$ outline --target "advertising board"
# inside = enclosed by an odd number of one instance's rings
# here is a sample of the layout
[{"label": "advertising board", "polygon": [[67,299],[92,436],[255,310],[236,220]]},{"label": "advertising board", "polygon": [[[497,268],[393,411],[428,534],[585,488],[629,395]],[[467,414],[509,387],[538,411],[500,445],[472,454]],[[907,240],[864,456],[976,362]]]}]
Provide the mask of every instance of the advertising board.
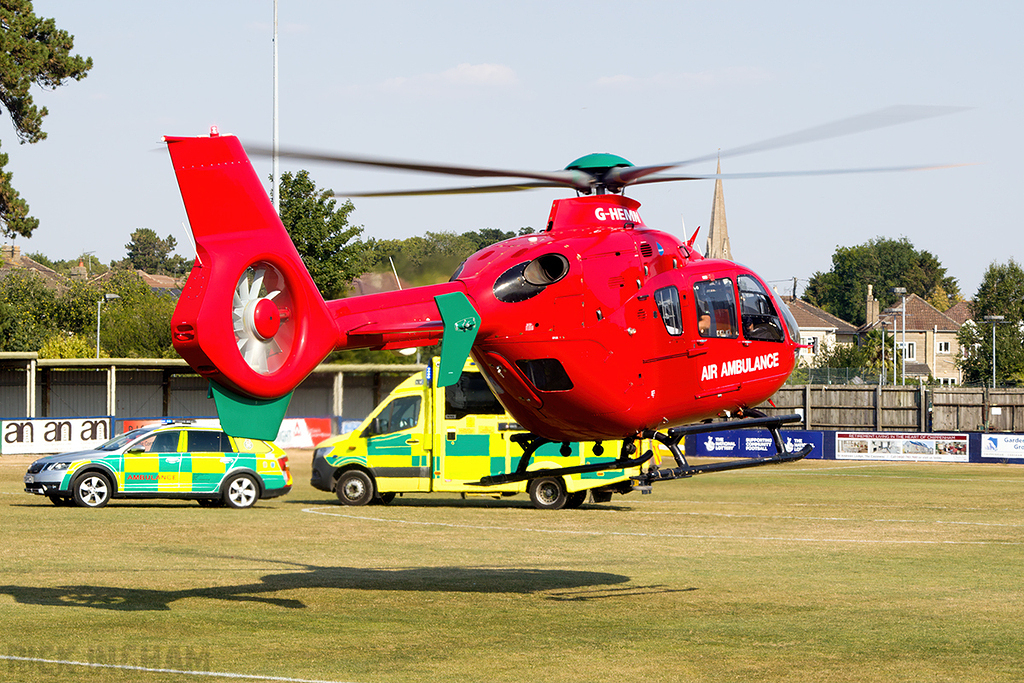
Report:
[{"label": "advertising board", "polygon": [[998,434],[984,433],[981,438],[981,457],[996,459],[1024,459],[1024,435],[1010,434]]},{"label": "advertising board", "polygon": [[90,449],[103,443],[111,438],[111,420],[105,416],[92,418],[41,418],[0,421],[0,454],[50,454]]},{"label": "advertising board", "polygon": [[[687,441],[687,454],[702,457],[744,457],[757,458],[770,457],[776,454],[773,439],[767,430],[752,430],[723,431],[699,436]],[[798,450],[808,443],[814,446],[809,458],[823,458],[823,433],[815,431],[793,430],[782,430],[781,434],[787,451]]]},{"label": "advertising board", "polygon": [[968,434],[941,434],[882,432],[836,432],[835,456],[837,460],[866,460],[940,462],[969,462]]}]

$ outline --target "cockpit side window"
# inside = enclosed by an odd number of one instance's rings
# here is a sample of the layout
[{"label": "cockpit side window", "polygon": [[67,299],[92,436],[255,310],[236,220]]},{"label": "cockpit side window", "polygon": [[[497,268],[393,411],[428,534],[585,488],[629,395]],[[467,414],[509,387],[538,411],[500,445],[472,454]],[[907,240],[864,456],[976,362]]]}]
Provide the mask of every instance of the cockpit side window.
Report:
[{"label": "cockpit side window", "polygon": [[779,342],[783,342],[786,337],[771,297],[757,280],[751,276],[743,274],[738,277],[741,315],[744,337],[749,340]]},{"label": "cockpit side window", "polygon": [[731,278],[718,278],[720,279],[699,281],[694,284],[694,291],[698,320],[698,331],[701,337],[722,338],[738,338],[735,292]]},{"label": "cockpit side window", "polygon": [[663,323],[669,335],[674,336],[678,336],[682,334],[681,312],[679,294],[676,286],[670,286],[656,290],[654,295],[656,304]]}]

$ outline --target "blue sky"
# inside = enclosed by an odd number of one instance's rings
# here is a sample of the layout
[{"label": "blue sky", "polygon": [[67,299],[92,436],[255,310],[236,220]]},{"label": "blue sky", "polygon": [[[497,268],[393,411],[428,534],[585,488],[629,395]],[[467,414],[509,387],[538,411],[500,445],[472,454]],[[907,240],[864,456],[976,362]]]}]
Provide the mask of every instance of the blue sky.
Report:
[{"label": "blue sky", "polygon": [[[936,255],[971,297],[990,262],[1024,261],[1024,142],[1021,86],[1024,82],[1024,4],[1007,2],[514,2],[323,2],[279,0],[280,134],[285,146],[504,168],[556,169],[589,152],[612,152],[642,165],[694,157],[894,105],[968,106],[960,113],[842,138],[723,160],[723,173],[973,162],[974,166],[916,173],[726,181],[726,210],[734,257],[783,289],[829,267],[836,246],[856,245],[876,237],[904,238]],[[34,9],[74,35],[76,52],[95,59],[89,78],[49,92],[36,90],[36,102],[49,108],[47,141],[20,147],[9,125],[0,129],[15,184],[42,223],[33,238],[14,242],[58,260],[93,251],[104,262],[123,257],[131,231],[142,226],[177,238],[179,253],[192,256],[182,225],[186,218],[161,136],[206,134],[210,126],[268,146],[272,132],[273,0],[225,0],[160,2],[37,0]],[[396,239],[433,231],[542,226],[552,200],[568,193],[545,190],[491,196],[359,199],[352,219],[370,236]],[[702,226],[701,245],[711,213],[713,183],[705,180],[632,189],[647,225],[682,235]],[[344,190],[436,187],[454,182],[441,177],[286,162],[284,171],[307,167],[318,186]],[[254,160],[260,175],[270,176],[270,161]],[[713,162],[686,170],[713,173]]]}]

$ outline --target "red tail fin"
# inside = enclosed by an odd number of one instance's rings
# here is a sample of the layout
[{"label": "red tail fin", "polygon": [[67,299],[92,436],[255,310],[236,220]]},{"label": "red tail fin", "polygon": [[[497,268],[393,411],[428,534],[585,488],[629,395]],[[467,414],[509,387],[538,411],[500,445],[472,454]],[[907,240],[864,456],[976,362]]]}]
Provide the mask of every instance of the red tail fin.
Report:
[{"label": "red tail fin", "polygon": [[245,395],[261,398],[276,398],[287,394],[338,344],[339,335],[331,315],[286,232],[241,145],[235,137],[214,135],[198,138],[166,137],[169,150],[196,243],[197,259],[172,318],[173,344],[182,357],[199,373]]}]

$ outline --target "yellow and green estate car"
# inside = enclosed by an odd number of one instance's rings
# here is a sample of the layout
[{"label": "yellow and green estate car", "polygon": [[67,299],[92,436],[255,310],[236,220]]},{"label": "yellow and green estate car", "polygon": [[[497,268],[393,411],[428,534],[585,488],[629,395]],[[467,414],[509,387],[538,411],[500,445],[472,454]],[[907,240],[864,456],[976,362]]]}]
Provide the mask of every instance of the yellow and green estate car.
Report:
[{"label": "yellow and green estate car", "polygon": [[24,478],[26,492],[45,496],[56,505],[74,505],[96,508],[106,505],[111,498],[172,498],[197,500],[204,508],[224,505],[234,508],[249,508],[258,500],[284,495],[290,491],[292,484],[287,455],[272,442],[228,437],[219,427],[208,427],[182,422],[149,426],[127,432],[93,449],[42,457],[31,464]]}]

